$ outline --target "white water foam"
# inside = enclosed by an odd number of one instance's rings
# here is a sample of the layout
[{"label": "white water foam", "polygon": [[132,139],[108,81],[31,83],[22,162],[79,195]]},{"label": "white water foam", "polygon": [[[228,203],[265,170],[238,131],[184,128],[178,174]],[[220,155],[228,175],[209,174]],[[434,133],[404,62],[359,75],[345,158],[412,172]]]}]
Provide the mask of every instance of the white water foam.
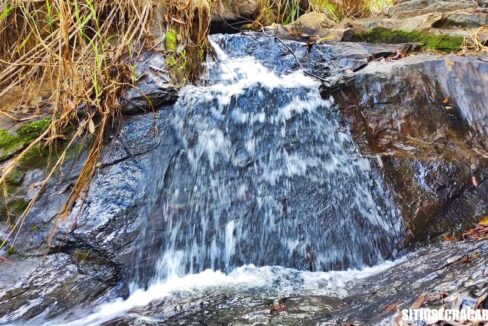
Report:
[{"label": "white water foam", "polygon": [[220,271],[206,270],[200,273],[187,275],[182,277],[174,276],[169,278],[165,281],[153,284],[146,290],[136,290],[127,300],[119,299],[99,306],[92,314],[77,320],[47,323],[46,326],[91,326],[98,325],[122,316],[130,310],[146,306],[152,302],[177,294],[182,295],[190,295],[209,290],[217,291],[224,289],[268,291],[273,290],[278,297],[292,296],[297,294],[304,295],[329,295],[339,297],[345,297],[349,290],[357,281],[382,272],[405,260],[401,259],[394,262],[389,261],[377,266],[357,270],[322,272],[310,272],[274,266],[257,267],[253,265],[249,265],[238,268],[226,275]]}]

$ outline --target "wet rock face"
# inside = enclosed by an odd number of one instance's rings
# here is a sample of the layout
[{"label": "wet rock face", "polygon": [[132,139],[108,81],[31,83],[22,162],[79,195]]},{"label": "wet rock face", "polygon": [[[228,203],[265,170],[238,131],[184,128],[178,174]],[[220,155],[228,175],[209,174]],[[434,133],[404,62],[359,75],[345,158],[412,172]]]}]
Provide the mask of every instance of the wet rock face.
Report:
[{"label": "wet rock face", "polygon": [[[337,80],[330,77],[346,75],[346,82],[324,89],[324,97],[333,96],[338,104],[346,126],[351,129],[363,154],[370,157],[384,174],[395,194],[395,199],[416,238],[433,236],[456,227],[486,212],[488,195],[488,172],[485,159],[487,143],[485,135],[488,130],[487,103],[487,63],[473,58],[420,56],[391,63],[371,63],[371,59],[392,56],[396,51],[395,47],[352,43],[321,44],[310,49],[303,43],[286,41],[286,47],[272,37],[254,35],[226,37],[219,41],[222,47],[236,56],[254,55],[265,66],[279,73],[288,73],[302,68],[334,84]],[[64,202],[80,169],[80,164],[67,164],[58,178],[53,180],[29,217],[16,245],[17,255],[10,257],[14,265],[1,265],[0,288],[0,322],[31,319],[44,313],[54,316],[69,309],[90,304],[94,298],[110,295],[115,285],[121,286],[130,277],[144,216],[141,212],[152,176],[146,172],[156,165],[163,171],[168,171],[174,157],[178,156],[179,145],[168,118],[171,107],[162,107],[159,113],[125,117],[107,145],[96,177],[93,181],[83,204],[78,203],[68,220],[61,226],[52,248],[47,246],[46,239],[50,236],[55,215]],[[149,54],[146,68],[141,70],[141,82],[147,82],[145,93],[154,93],[155,103],[170,103],[175,100],[176,91],[168,86],[160,69],[163,58]],[[303,310],[315,305],[335,308],[338,302],[327,298],[305,298],[287,301],[290,315],[303,316]],[[147,101],[141,93],[132,92],[126,111],[138,114],[148,109]],[[226,295],[216,299],[214,310],[230,306]],[[34,185],[42,177],[37,171],[23,181]],[[153,257],[142,257],[141,266],[154,263]],[[187,303],[191,308],[189,321],[197,309],[190,299]],[[257,305],[264,311],[269,311],[270,305],[260,301]],[[167,155],[151,155],[156,148]],[[118,288],[114,291],[118,297],[125,293]],[[328,313],[317,308],[317,316]],[[232,301],[240,305],[246,299]],[[158,237],[157,229],[151,236]]]},{"label": "wet rock face", "polygon": [[488,88],[488,64],[474,58],[415,56],[397,62],[389,63],[373,63],[350,78],[335,96],[346,120],[351,126],[358,142],[364,153],[378,157],[379,163],[395,192],[398,204],[402,209],[403,215],[415,236],[430,237],[459,227],[480,217],[488,207],[486,178],[488,174],[485,150],[486,146],[486,127],[488,95],[482,90]]},{"label": "wet rock face", "polygon": [[12,283],[4,283],[0,288],[0,323],[6,323],[16,320],[28,320],[40,316],[45,318],[54,316],[69,309],[89,303],[98,298],[115,285],[118,277],[116,268],[108,264],[91,253],[79,251],[73,256],[64,253],[50,255],[45,258],[30,258],[14,264],[7,264],[2,267],[2,274],[10,275]]},{"label": "wet rock face", "polygon": [[[388,270],[366,278],[349,280],[342,283],[340,293],[334,293],[328,296],[310,296],[302,295],[280,296],[269,289],[262,289],[252,292],[233,289],[216,291],[205,291],[158,300],[146,307],[133,309],[132,313],[106,323],[108,325],[133,324],[137,325],[152,317],[165,324],[198,325],[225,325],[237,323],[241,325],[263,325],[267,324],[292,325],[392,325],[396,317],[397,309],[409,309],[420,295],[427,294],[423,308],[433,308],[460,309],[453,301],[460,294],[462,298],[480,297],[488,285],[488,255],[488,242],[479,243],[446,243],[430,246],[408,256],[402,261]],[[327,281],[323,286],[328,286]]]},{"label": "wet rock face", "polygon": [[136,68],[134,72],[136,81],[136,87],[131,88],[122,96],[123,107],[122,114],[138,114],[150,112],[163,105],[173,104],[177,98],[177,89],[172,82],[165,65],[165,56],[159,52],[147,52],[140,56],[135,64]]}]

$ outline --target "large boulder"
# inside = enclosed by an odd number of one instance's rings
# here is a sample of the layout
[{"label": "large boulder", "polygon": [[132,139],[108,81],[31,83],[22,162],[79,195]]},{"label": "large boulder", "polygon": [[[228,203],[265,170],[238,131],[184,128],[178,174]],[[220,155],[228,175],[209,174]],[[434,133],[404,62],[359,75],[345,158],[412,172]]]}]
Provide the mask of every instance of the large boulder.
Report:
[{"label": "large boulder", "polygon": [[449,12],[457,10],[473,9],[477,9],[479,7],[475,1],[469,0],[406,0],[402,1],[399,1],[399,3],[388,10],[388,15],[391,17],[408,17],[417,16],[434,12]]},{"label": "large boulder", "polygon": [[[472,38],[472,30],[488,25],[488,3],[484,1],[458,0],[404,0],[389,8],[387,16],[377,16],[354,20],[345,20],[339,25],[342,27],[350,27],[359,33],[377,28],[384,28],[392,30],[410,31],[423,32],[434,35],[446,35],[454,37],[459,37]],[[488,34],[486,30],[482,30],[477,33],[479,38],[482,43],[488,41]]]},{"label": "large boulder", "polygon": [[229,0],[219,0],[213,2],[211,8],[212,20],[217,21],[233,21],[243,19],[251,19],[256,18],[259,14],[261,7],[261,1],[257,0],[245,0],[241,1]]},{"label": "large boulder", "polygon": [[488,207],[488,186],[486,182],[488,176],[487,151],[488,96],[485,91],[488,87],[488,64],[476,58],[450,56],[442,58],[420,54],[395,62],[375,62],[350,77],[334,96],[364,153],[378,157],[379,164],[389,179],[404,217],[416,237],[431,237],[466,225],[480,217]]}]

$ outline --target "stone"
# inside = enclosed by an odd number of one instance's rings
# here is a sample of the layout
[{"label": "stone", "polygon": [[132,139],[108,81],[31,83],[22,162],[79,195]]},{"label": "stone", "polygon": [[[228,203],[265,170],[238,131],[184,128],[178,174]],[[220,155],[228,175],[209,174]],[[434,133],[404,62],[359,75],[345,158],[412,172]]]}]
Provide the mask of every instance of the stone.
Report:
[{"label": "stone", "polygon": [[[351,77],[335,97],[348,124],[352,127],[358,143],[366,154],[381,156],[381,165],[394,191],[405,218],[415,236],[423,239],[438,235],[446,231],[464,227],[477,219],[488,206],[485,180],[488,175],[488,169],[482,148],[486,148],[488,96],[484,90],[488,88],[488,64],[474,58],[454,56],[441,57],[418,55],[394,62],[375,62]],[[477,178],[479,184],[476,188],[472,183],[472,176]]]},{"label": "stone", "polygon": [[[484,150],[487,146],[488,119],[486,111],[488,63],[475,57],[418,55],[395,61],[388,60],[397,53],[397,46],[354,43],[323,43],[308,47],[306,43],[284,40],[285,46],[275,38],[257,34],[216,37],[212,39],[235,57],[253,55],[265,66],[281,74],[303,69],[324,81],[323,97],[333,97],[345,128],[350,128],[361,151],[389,184],[406,221],[417,239],[430,239],[443,232],[459,230],[459,224],[467,224],[486,211],[488,194],[488,173]],[[171,106],[162,105],[156,113],[123,116],[118,129],[112,133],[104,150],[97,174],[91,184],[83,202],[78,201],[68,219],[60,225],[51,247],[45,241],[52,233],[52,224],[82,166],[78,161],[66,162],[58,176],[51,181],[28,217],[15,247],[17,254],[10,256],[13,266],[0,262],[4,275],[0,275],[0,324],[28,320],[33,324],[45,317],[55,317],[75,307],[89,307],[92,301],[126,295],[127,280],[133,278],[135,258],[143,269],[154,262],[154,257],[138,256],[142,226],[152,222],[144,208],[154,180],[174,180],[172,165],[182,150],[170,120]],[[447,246],[441,245],[416,252],[392,270],[353,285],[347,298],[304,298],[288,300],[292,309],[291,318],[308,318],[319,321],[352,317],[363,319],[369,316],[388,317],[376,313],[397,299],[406,305],[427,288],[441,287],[486,265],[486,244],[472,267],[452,265],[452,273],[437,272],[446,259],[478,248],[472,242]],[[191,321],[202,318],[202,309],[209,312],[206,320],[218,322],[225,312],[230,319],[243,316],[269,321],[270,305],[264,304],[263,294],[251,297],[239,292],[231,302],[226,295],[206,293],[197,298],[162,300],[140,310],[154,315],[163,314],[168,321]],[[25,175],[22,187],[35,185],[44,175],[37,172]],[[159,66],[140,68],[139,75],[160,72],[164,58],[155,55]],[[161,230],[150,228],[151,235],[157,235]],[[1,224],[2,237],[9,227]],[[278,315],[278,321],[288,320],[286,315]],[[402,290],[397,292],[392,284],[398,284]],[[192,183],[191,176],[185,176],[185,182]],[[183,312],[175,314],[175,305]],[[150,246],[159,247],[157,239]],[[478,181],[476,187],[473,183],[473,175]],[[251,302],[250,311],[245,304]]]},{"label": "stone", "polygon": [[343,26],[349,26],[358,32],[375,29],[376,28],[384,28],[392,30],[413,31],[429,31],[433,25],[439,22],[443,19],[443,15],[440,13],[429,13],[423,15],[415,16],[408,19],[392,18],[384,18],[374,17],[350,21],[348,20],[340,24]]},{"label": "stone", "polygon": [[403,1],[392,7],[388,11],[388,15],[391,17],[395,17],[400,18],[405,17],[409,17],[421,15],[429,13],[435,13],[448,12],[458,10],[475,9],[478,7],[473,1],[469,0],[446,0],[448,1],[440,0],[410,0],[406,1]]},{"label": "stone", "polygon": [[253,19],[257,17],[261,8],[261,2],[258,0],[245,0],[241,1],[229,0],[219,0],[213,2],[211,7],[212,21],[219,21],[223,22],[228,21],[233,21],[243,19]]},{"label": "stone", "polygon": [[177,87],[173,84],[168,71],[165,65],[166,61],[163,53],[156,52],[146,52],[137,59],[135,73],[136,85],[128,89],[122,96],[122,114],[129,114],[146,113],[152,111],[163,105],[175,103],[177,96]]},{"label": "stone", "polygon": [[335,27],[336,23],[329,18],[326,14],[317,12],[311,12],[305,14],[301,16],[295,21],[287,26],[291,31],[311,35],[321,35],[325,33],[329,29]]}]

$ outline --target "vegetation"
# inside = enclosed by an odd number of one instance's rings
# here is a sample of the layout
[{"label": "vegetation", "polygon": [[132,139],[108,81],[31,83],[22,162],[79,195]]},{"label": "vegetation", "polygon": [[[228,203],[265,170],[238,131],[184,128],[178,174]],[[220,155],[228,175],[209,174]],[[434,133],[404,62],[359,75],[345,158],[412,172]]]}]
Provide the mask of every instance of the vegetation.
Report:
[{"label": "vegetation", "polygon": [[447,53],[454,52],[461,50],[463,45],[464,39],[463,37],[457,37],[446,35],[432,35],[416,31],[411,31],[391,30],[384,28],[375,28],[373,30],[358,34],[357,37],[362,41],[374,43],[389,43],[393,44],[404,43],[420,43],[427,50],[443,52]]}]

